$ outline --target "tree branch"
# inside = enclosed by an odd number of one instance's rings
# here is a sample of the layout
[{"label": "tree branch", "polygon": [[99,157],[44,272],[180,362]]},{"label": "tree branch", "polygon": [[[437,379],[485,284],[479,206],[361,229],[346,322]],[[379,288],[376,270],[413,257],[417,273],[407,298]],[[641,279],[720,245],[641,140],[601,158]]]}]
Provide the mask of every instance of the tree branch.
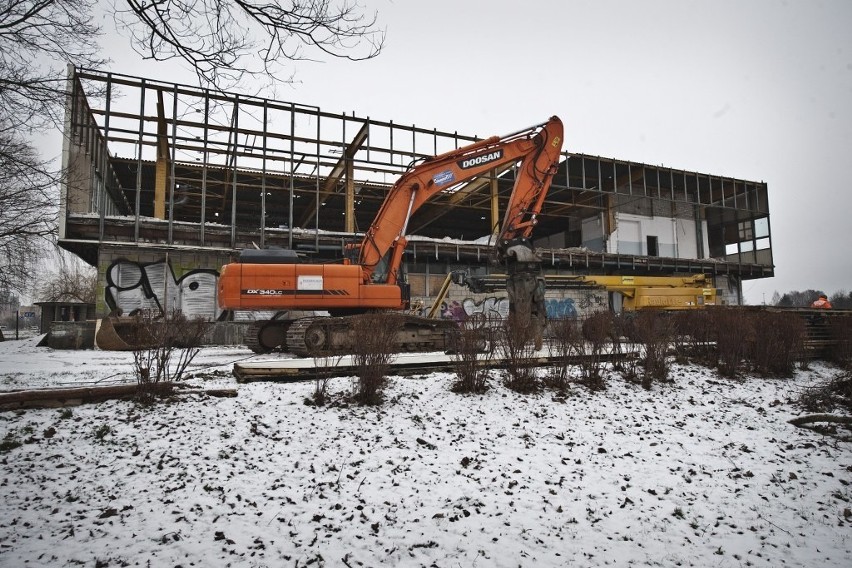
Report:
[{"label": "tree branch", "polygon": [[808,415],[802,416],[789,420],[788,422],[796,426],[803,426],[818,422],[825,422],[843,424],[852,424],[852,417],[846,416],[841,416],[826,414],[815,414],[813,415]]}]

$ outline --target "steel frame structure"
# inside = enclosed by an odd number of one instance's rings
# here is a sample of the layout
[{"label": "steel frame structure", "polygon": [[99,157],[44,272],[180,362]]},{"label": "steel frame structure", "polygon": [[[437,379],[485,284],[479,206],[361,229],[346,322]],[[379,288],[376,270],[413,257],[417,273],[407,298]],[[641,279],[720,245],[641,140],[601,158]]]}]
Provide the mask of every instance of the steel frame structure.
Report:
[{"label": "steel frame structure", "polygon": [[[322,110],[318,107],[141,78],[69,67],[63,162],[66,173],[61,202],[60,243],[94,265],[98,247],[105,243],[197,248],[230,251],[249,246],[282,246],[306,251],[319,257],[341,251],[339,242],[367,228],[392,182],[416,161],[469,144],[479,137]],[[544,252],[554,265],[581,268],[580,258],[601,259],[585,267],[600,265],[612,270],[681,271],[732,274],[744,279],[773,276],[767,184],[576,153],[565,153],[536,229],[539,236],[562,234],[562,246]],[[698,260],[656,259],[579,249],[570,227],[590,216],[599,215],[607,232],[614,230],[618,213],[624,212],[695,219],[699,227],[706,226],[709,247]],[[409,227],[413,236],[469,241],[492,233],[513,184],[513,170],[508,169],[454,188],[424,207]],[[415,240],[409,245],[414,263],[420,250],[431,246]],[[487,249],[487,245],[455,244],[455,251]]]}]

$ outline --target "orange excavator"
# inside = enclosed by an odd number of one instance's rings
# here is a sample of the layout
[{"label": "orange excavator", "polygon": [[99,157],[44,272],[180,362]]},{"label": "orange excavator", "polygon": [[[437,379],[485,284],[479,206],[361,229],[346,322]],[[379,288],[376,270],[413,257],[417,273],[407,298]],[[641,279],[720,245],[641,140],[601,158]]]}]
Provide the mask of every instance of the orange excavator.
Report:
[{"label": "orange excavator", "polygon": [[[506,212],[495,242],[496,260],[507,268],[506,284],[512,313],[531,318],[542,330],[545,322],[544,287],[540,261],[529,239],[559,163],[563,139],[563,124],[555,115],[544,123],[501,137],[496,136],[425,160],[413,166],[396,181],[360,244],[353,247],[357,260],[346,259],[336,264],[299,264],[291,251],[243,251],[240,262],[223,265],[219,279],[218,302],[222,310],[274,310],[284,313],[327,311],[331,317],[290,317],[256,322],[247,334],[246,345],[256,352],[267,352],[277,347],[298,355],[325,354],[352,352],[350,316],[368,311],[389,310],[403,311],[409,308],[409,288],[401,268],[409,219],[426,202],[438,194],[495,169],[520,162]],[[449,334],[458,327],[454,322],[406,314],[396,340],[399,351],[429,351],[447,349]]]}]

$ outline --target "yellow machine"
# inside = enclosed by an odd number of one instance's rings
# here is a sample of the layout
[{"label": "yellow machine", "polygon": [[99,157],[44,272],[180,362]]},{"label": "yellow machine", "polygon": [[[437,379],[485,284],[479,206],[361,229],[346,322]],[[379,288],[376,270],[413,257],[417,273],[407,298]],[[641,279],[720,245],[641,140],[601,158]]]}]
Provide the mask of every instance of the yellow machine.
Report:
[{"label": "yellow machine", "polygon": [[609,292],[619,293],[623,297],[622,306],[623,311],[635,311],[640,309],[651,308],[671,310],[679,310],[700,308],[717,303],[717,292],[711,280],[702,274],[687,277],[641,276],[604,276],[594,275],[572,276],[556,276],[546,277],[549,286],[552,280],[570,279],[570,281],[588,284],[604,288]]}]

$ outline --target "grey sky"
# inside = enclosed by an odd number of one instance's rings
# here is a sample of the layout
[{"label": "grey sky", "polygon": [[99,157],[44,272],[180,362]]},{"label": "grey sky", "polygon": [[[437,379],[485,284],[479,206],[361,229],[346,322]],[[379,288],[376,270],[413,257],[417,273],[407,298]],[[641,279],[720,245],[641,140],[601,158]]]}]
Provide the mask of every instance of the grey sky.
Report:
[{"label": "grey sky", "polygon": [[[295,65],[297,85],[277,89],[276,98],[317,105],[326,110],[484,136],[516,130],[558,114],[566,124],[565,150],[768,182],[776,278],[744,283],[747,302],[770,301],[773,291],[814,288],[830,292],[852,289],[852,256],[845,250],[852,234],[847,218],[852,198],[845,168],[852,143],[852,1],[823,1],[586,1],[450,0],[410,1],[370,0],[388,34],[383,54],[371,61],[301,62]],[[122,39],[104,41],[114,55],[113,71],[187,83],[189,76],[171,64],[139,63]]]}]

